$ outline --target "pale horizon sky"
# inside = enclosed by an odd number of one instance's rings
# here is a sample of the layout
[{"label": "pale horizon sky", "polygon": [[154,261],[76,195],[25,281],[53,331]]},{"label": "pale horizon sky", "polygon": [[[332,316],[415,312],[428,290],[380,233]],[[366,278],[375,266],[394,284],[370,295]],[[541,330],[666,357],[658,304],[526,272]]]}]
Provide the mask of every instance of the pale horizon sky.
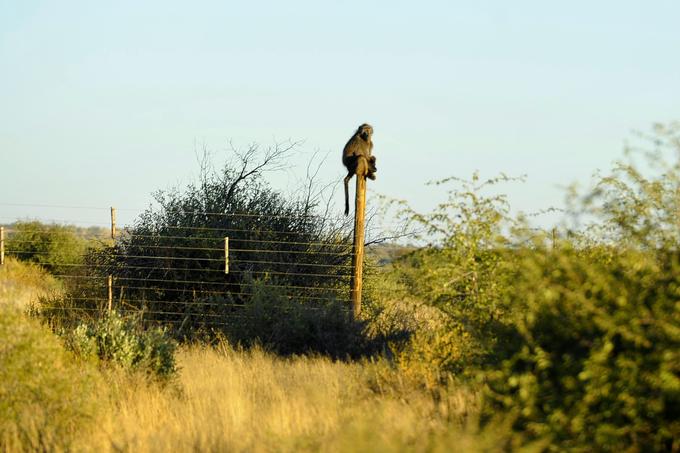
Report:
[{"label": "pale horizon sky", "polygon": [[[173,1],[121,2],[0,0],[0,224],[21,218],[62,219],[74,222],[107,223],[109,205],[121,208],[121,223],[131,222],[136,208],[146,208],[154,191],[195,180],[198,169],[193,147],[205,144],[221,163],[229,140],[240,146],[255,142],[263,146],[288,139],[304,141],[287,172],[267,176],[276,189],[290,190],[305,173],[307,160],[316,152],[329,155],[319,176],[326,182],[343,178],[340,154],[345,142],[360,123],[371,122],[379,165],[378,180],[369,184],[371,203],[376,193],[409,201],[414,207],[426,211],[443,195],[441,189],[424,185],[426,181],[453,176],[468,177],[477,169],[483,176],[527,174],[527,183],[508,189],[515,210],[531,211],[563,204],[564,187],[577,180],[585,183],[596,169],[607,169],[620,155],[633,129],[647,131],[652,123],[680,120],[680,1],[464,2],[250,1]],[[101,206],[93,212],[14,205]],[[343,205],[338,191],[338,214]]]}]

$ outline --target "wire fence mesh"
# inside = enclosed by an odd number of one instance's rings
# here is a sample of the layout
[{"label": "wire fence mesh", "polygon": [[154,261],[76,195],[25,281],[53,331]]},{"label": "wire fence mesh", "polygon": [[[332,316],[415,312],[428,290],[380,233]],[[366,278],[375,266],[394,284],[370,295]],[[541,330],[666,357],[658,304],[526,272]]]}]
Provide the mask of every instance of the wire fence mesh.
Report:
[{"label": "wire fence mesh", "polygon": [[[78,220],[36,224],[30,221],[5,223],[5,252],[7,256],[39,263],[63,283],[63,291],[41,304],[41,309],[56,317],[72,318],[95,317],[111,309],[124,313],[138,313],[148,322],[187,326],[215,326],[242,321],[253,314],[252,306],[268,298],[267,311],[281,312],[294,309],[318,310],[330,303],[349,305],[352,242],[350,225],[346,218],[331,219],[310,215],[292,215],[197,211],[184,210],[170,217],[147,213],[141,220],[125,227],[97,228],[70,227],[84,224]],[[78,245],[63,240],[65,232],[79,237]]]}]

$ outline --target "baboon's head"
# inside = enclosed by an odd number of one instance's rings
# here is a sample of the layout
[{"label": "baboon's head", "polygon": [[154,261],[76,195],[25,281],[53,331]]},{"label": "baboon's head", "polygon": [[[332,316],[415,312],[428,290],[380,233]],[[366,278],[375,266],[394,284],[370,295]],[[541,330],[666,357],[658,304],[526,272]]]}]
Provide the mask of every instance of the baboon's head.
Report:
[{"label": "baboon's head", "polygon": [[369,124],[365,123],[358,127],[357,133],[362,139],[367,141],[370,140],[373,133],[373,128]]}]

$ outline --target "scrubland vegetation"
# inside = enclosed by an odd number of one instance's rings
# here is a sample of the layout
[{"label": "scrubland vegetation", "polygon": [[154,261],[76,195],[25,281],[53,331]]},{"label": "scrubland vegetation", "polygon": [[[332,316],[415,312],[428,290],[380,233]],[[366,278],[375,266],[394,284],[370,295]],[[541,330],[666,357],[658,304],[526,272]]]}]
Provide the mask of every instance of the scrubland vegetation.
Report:
[{"label": "scrubland vegetation", "polygon": [[412,450],[447,451],[453,448],[469,451],[504,451],[520,441],[501,418],[480,429],[478,422],[481,394],[477,386],[448,384],[430,388],[381,359],[353,362],[337,361],[321,356],[280,357],[259,347],[237,348],[222,340],[212,345],[184,345],[174,354],[176,371],[171,377],[154,373],[154,364],[138,365],[114,355],[127,357],[129,343],[118,342],[117,350],[105,360],[72,347],[69,341],[61,341],[46,327],[13,309],[3,307],[0,322],[2,377],[1,381],[0,444],[8,451],[345,451],[369,450],[390,451]]},{"label": "scrubland vegetation", "polygon": [[[524,215],[513,215],[501,189],[511,178],[439,181],[436,186],[445,190],[448,198],[431,213],[418,213],[405,204],[395,204],[404,222],[420,232],[416,247],[385,266],[367,271],[363,320],[353,321],[333,297],[309,311],[309,305],[268,286],[251,275],[229,284],[248,288],[248,297],[233,300],[255,321],[210,328],[200,323],[202,313],[191,313],[196,329],[191,332],[143,327],[138,318],[113,315],[98,319],[56,317],[54,308],[77,307],[73,294],[87,295],[90,288],[69,286],[46,275],[39,267],[10,259],[1,273],[0,362],[0,445],[8,450],[203,451],[680,451],[680,125],[656,126],[651,136],[608,173],[597,175],[594,189],[572,194],[564,223],[544,232],[530,225]],[[214,219],[185,215],[191,211],[251,210],[285,215],[301,205],[282,199],[256,178],[252,186],[228,169],[183,192],[166,193],[160,213],[146,213],[133,228],[162,238],[169,225],[226,227]],[[83,255],[110,273],[128,272],[149,243],[125,242],[85,246]],[[283,222],[276,228],[343,244],[342,226]],[[245,198],[223,199],[226,189],[243,183]],[[12,304],[32,299],[28,317]]]}]

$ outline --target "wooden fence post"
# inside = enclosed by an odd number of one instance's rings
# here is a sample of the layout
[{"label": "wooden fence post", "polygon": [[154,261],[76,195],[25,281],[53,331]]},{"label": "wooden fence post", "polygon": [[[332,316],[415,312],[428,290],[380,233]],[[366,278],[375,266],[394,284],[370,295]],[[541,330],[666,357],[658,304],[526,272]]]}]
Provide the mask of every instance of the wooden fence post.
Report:
[{"label": "wooden fence post", "polygon": [[108,312],[110,313],[112,310],[113,294],[112,279],[112,275],[109,275],[108,278],[108,306]]},{"label": "wooden fence post", "polygon": [[363,282],[362,278],[363,274],[365,212],[366,200],[366,175],[368,168],[368,162],[362,155],[357,159],[356,180],[356,192],[355,211],[354,234],[352,261],[352,277],[350,283],[350,287],[353,315],[356,320],[361,312],[362,286]]},{"label": "wooden fence post", "polygon": [[225,274],[229,274],[229,238],[225,236],[224,246],[225,266]]},{"label": "wooden fence post", "polygon": [[111,238],[115,240],[116,232],[116,209],[113,207],[111,207]]},{"label": "wooden fence post", "polygon": [[[108,275],[107,285],[108,287],[108,311],[110,314],[112,310],[113,300],[113,279],[112,275]],[[115,246],[116,228],[116,209],[113,207],[111,207],[111,236]]]},{"label": "wooden fence post", "polygon": [[4,258],[5,250],[4,245],[5,247],[4,240],[4,227],[0,227],[0,265],[4,265]]}]

